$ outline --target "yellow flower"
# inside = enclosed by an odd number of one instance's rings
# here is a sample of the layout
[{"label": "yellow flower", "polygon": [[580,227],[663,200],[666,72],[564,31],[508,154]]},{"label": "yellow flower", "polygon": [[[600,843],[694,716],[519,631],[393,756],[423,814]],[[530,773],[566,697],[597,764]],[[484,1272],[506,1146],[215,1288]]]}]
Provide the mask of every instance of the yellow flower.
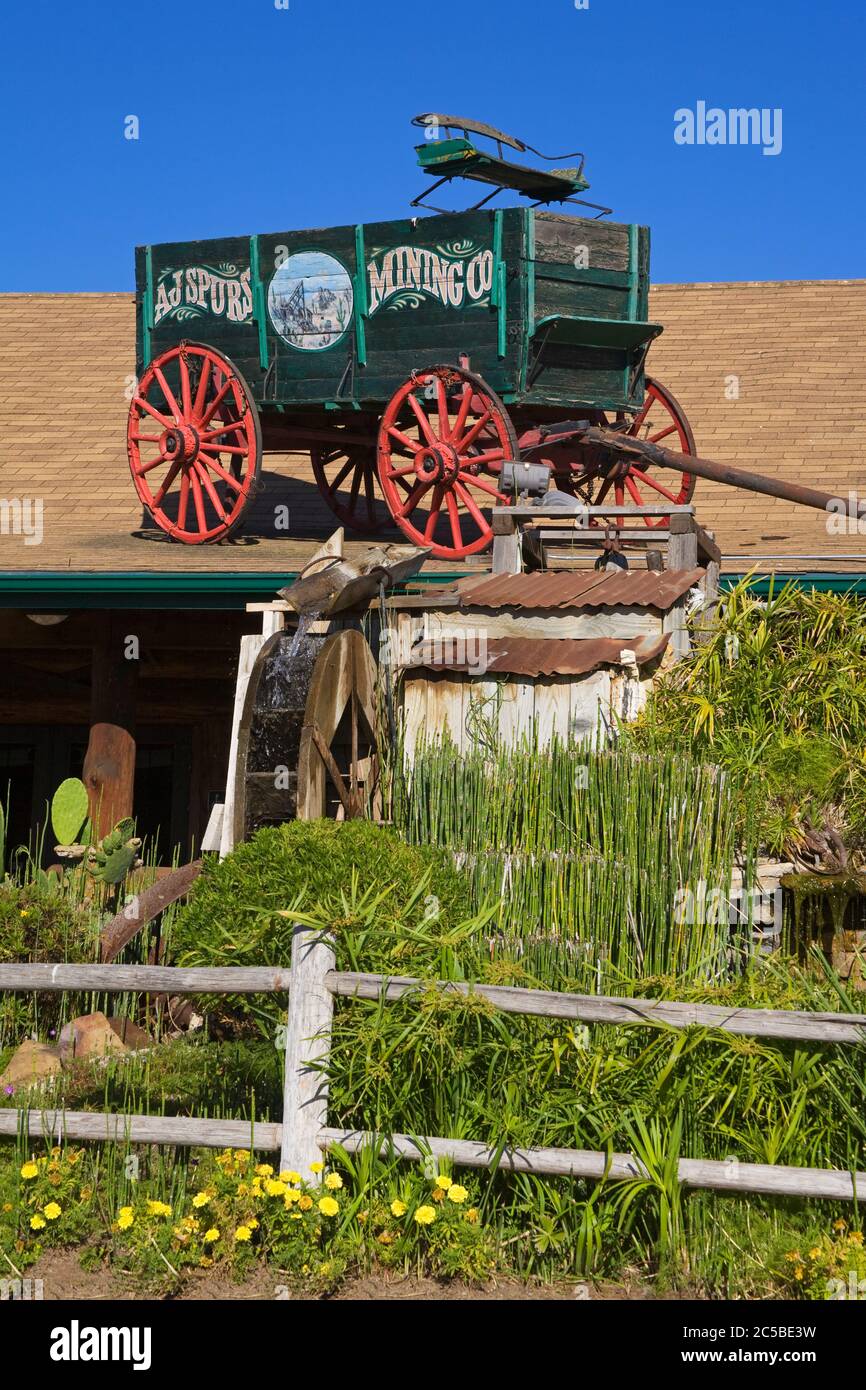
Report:
[{"label": "yellow flower", "polygon": [[301,1216],[300,1212],[294,1212],[294,1211],[290,1213],[290,1219],[301,1220]]},{"label": "yellow flower", "polygon": [[83,1201],[89,1201],[93,1194],[92,1188],[88,1186],[83,1186],[80,1191],[80,1196]]},{"label": "yellow flower", "polygon": [[466,1188],[457,1184],[452,1184],[449,1188],[447,1194],[449,1200],[460,1205],[466,1201],[468,1193]]},{"label": "yellow flower", "polygon": [[303,1212],[311,1209],[313,1204],[312,1198],[308,1194],[303,1194],[299,1199],[298,1203],[299,1207]]},{"label": "yellow flower", "polygon": [[291,1207],[293,1203],[297,1202],[301,1199],[301,1194],[296,1188],[287,1188],[284,1195],[284,1204],[287,1209]]},{"label": "yellow flower", "polygon": [[318,1208],[322,1215],[329,1217],[335,1216],[339,1210],[339,1204],[334,1198],[326,1196],[320,1199],[318,1203]]},{"label": "yellow flower", "polygon": [[61,1207],[55,1202],[52,1202],[43,1208],[43,1213],[48,1220],[55,1220],[59,1218],[62,1213]]},{"label": "yellow flower", "polygon": [[132,1206],[125,1206],[120,1209],[117,1222],[119,1229],[124,1230],[130,1228],[134,1222],[134,1214]]},{"label": "yellow flower", "polygon": [[842,1231],[847,1229],[847,1224],[845,1220],[839,1217],[833,1224],[833,1229],[838,1231]]},{"label": "yellow flower", "polygon": [[258,1228],[259,1224],[258,1220],[256,1218],[252,1218],[247,1220],[246,1224],[250,1227],[251,1230],[254,1230]]},{"label": "yellow flower", "polygon": [[802,1281],[804,1276],[804,1270],[803,1266],[797,1266],[794,1271],[794,1276],[798,1281]]},{"label": "yellow flower", "polygon": [[2,1209],[4,1213],[12,1212],[13,1208],[13,1204],[9,1202],[4,1202]]},{"label": "yellow flower", "polygon": [[476,1224],[478,1222],[479,1214],[476,1208],[467,1209],[466,1216],[466,1220],[472,1224]]},{"label": "yellow flower", "polygon": [[38,1175],[38,1166],[31,1161],[24,1164],[21,1168],[20,1175],[23,1179],[28,1180],[35,1179]]},{"label": "yellow flower", "polygon": [[343,1181],[341,1176],[336,1173],[331,1173],[324,1179],[324,1185],[331,1190],[338,1190],[343,1188]]},{"label": "yellow flower", "polygon": [[213,1260],[208,1256],[204,1255],[199,1258],[199,1265],[202,1267],[209,1267],[213,1265]]},{"label": "yellow flower", "polygon": [[378,1242],[384,1245],[390,1245],[394,1241],[394,1236],[393,1232],[383,1231],[376,1237]]},{"label": "yellow flower", "polygon": [[816,1260],[821,1256],[821,1251],[819,1247],[813,1247],[808,1253],[808,1258],[812,1260]]},{"label": "yellow flower", "polygon": [[192,1200],[192,1205],[196,1208],[200,1208],[208,1204],[210,1200],[210,1195],[205,1192],[197,1192]]},{"label": "yellow flower", "polygon": [[422,1205],[414,1212],[414,1219],[418,1224],[425,1225],[431,1224],[435,1219],[436,1214],[434,1208],[428,1205]]},{"label": "yellow flower", "polygon": [[294,1184],[302,1181],[301,1175],[293,1170],[284,1170],[278,1175],[281,1181],[288,1184],[290,1183]]},{"label": "yellow flower", "polygon": [[445,1190],[440,1188],[434,1188],[434,1189],[431,1195],[433,1201],[440,1203],[444,1202],[446,1195],[447,1195]]},{"label": "yellow flower", "polygon": [[83,1150],[76,1151],[67,1152],[66,1161],[73,1166],[79,1162],[83,1155]]},{"label": "yellow flower", "polygon": [[41,1229],[45,1227],[46,1223],[42,1216],[38,1215],[31,1216],[30,1224],[31,1228],[35,1230]]},{"label": "yellow flower", "polygon": [[857,1231],[851,1233],[848,1237],[848,1243],[858,1246],[862,1246],[864,1242],[863,1232]]},{"label": "yellow flower", "polygon": [[147,1204],[150,1215],[172,1216],[172,1208],[167,1204],[157,1200],[149,1200]]},{"label": "yellow flower", "polygon": [[392,1214],[396,1217],[400,1217],[404,1215],[407,1209],[406,1203],[396,1198],[391,1204],[390,1209]]},{"label": "yellow flower", "polygon": [[322,1172],[324,1169],[324,1162],[316,1161],[310,1164],[310,1171],[317,1174]]},{"label": "yellow flower", "polygon": [[260,1177],[272,1177],[274,1170],[272,1166],[268,1164],[260,1164],[255,1169],[255,1173]]},{"label": "yellow flower", "polygon": [[241,1225],[236,1230],[234,1234],[234,1238],[236,1242],[246,1242],[250,1241],[252,1232],[249,1226],[245,1225]]},{"label": "yellow flower", "polygon": [[285,1184],[280,1181],[273,1179],[268,1179],[265,1184],[266,1193],[271,1196],[284,1196],[288,1189]]},{"label": "yellow flower", "polygon": [[251,1157],[250,1151],[242,1151],[238,1150],[233,1153],[234,1161],[238,1163],[245,1163],[249,1161]]},{"label": "yellow flower", "polygon": [[249,1192],[249,1187],[247,1183],[241,1182],[238,1186],[237,1190],[239,1195],[247,1195]]},{"label": "yellow flower", "polygon": [[220,1237],[220,1232],[218,1228],[212,1226],[205,1234],[203,1238],[204,1243],[215,1243]]},{"label": "yellow flower", "polygon": [[452,1180],[448,1175],[442,1174],[438,1174],[434,1180],[434,1186],[445,1191],[449,1189],[452,1184]]}]

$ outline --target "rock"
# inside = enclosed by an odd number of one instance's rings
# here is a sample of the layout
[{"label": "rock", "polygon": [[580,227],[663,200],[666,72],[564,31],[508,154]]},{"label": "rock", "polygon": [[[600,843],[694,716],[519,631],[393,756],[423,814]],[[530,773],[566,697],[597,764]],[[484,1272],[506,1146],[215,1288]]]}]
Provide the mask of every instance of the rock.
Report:
[{"label": "rock", "polygon": [[145,1030],[133,1021],[124,1017],[110,1016],[108,1020],[109,1026],[127,1049],[138,1050],[153,1046],[153,1040]]},{"label": "rock", "polygon": [[27,1039],[16,1050],[0,1078],[0,1087],[12,1086],[16,1089],[29,1086],[61,1071],[60,1051],[57,1047]]},{"label": "rock", "polygon": [[130,1050],[113,1030],[107,1017],[101,1011],[92,1014],[77,1017],[66,1024],[61,1031],[59,1041],[60,1056],[64,1065],[69,1065],[73,1060],[125,1053]]}]

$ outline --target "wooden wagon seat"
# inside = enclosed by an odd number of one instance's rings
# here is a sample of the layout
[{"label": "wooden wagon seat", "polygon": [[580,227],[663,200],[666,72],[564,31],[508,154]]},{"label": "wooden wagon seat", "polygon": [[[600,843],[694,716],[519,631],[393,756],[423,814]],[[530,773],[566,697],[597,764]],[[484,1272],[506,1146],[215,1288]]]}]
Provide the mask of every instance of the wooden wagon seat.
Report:
[{"label": "wooden wagon seat", "polygon": [[525,196],[544,201],[565,199],[588,188],[589,184],[577,169],[541,170],[506,160],[480,149],[467,138],[461,137],[416,146],[419,165],[427,172],[441,178],[462,177],[513,189]]},{"label": "wooden wagon seat", "polygon": [[608,348],[630,351],[652,341],[663,331],[663,325],[646,322],[563,315],[548,315],[539,320],[535,326],[535,336],[545,344]]}]

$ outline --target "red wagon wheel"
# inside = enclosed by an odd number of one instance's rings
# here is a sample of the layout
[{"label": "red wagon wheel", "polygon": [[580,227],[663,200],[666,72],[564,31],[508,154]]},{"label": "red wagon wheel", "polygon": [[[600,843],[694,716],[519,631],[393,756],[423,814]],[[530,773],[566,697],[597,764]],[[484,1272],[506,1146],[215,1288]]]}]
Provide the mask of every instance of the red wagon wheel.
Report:
[{"label": "red wagon wheel", "polygon": [[498,484],[503,461],[516,458],[517,438],[503,402],[480,377],[462,367],[439,365],[414,373],[393,395],[383,415],[379,433],[378,460],[379,481],[391,515],[407,537],[419,545],[431,546],[433,555],[445,559],[460,559],[484,550],[492,543],[491,507],[509,500]]},{"label": "red wagon wheel", "polygon": [[261,433],[258,413],[249,387],[231,360],[209,346],[183,342],[157,356],[145,370],[130,406],[127,435],[128,454],[133,481],[140,500],[158,525],[171,536],[188,544],[222,540],[235,530],[254,491],[261,467]]},{"label": "red wagon wheel", "polygon": [[[674,505],[686,505],[693,495],[696,478],[684,468],[682,473],[633,461],[622,461],[600,478],[598,487],[592,499],[592,505],[600,505],[612,490],[616,505],[648,506],[667,501]],[[674,396],[655,380],[647,376],[645,380],[645,397],[640,409],[630,421],[623,414],[616,417],[624,435],[658,444],[687,456],[696,454],[695,440],[685,413]],[[668,527],[669,517],[643,517],[644,524],[651,528]]]},{"label": "red wagon wheel", "polygon": [[346,526],[360,532],[375,532],[390,524],[390,518],[382,507],[376,472],[376,450],[374,445],[366,446],[355,444],[348,445],[334,443],[314,447],[311,451],[312,468],[319,490],[329,507]]}]

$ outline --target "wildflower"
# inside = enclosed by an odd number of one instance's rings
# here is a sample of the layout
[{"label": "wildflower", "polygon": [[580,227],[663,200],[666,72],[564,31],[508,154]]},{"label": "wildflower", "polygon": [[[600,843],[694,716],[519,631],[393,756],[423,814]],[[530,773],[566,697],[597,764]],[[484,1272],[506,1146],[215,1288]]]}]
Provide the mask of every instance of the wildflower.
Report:
[{"label": "wildflower", "polygon": [[321,1173],[324,1169],[324,1163],[319,1161],[315,1161],[309,1165],[310,1167],[310,1171],[316,1174]]},{"label": "wildflower", "polygon": [[35,1230],[41,1229],[45,1227],[46,1223],[43,1217],[37,1214],[31,1217],[30,1224],[31,1228]]},{"label": "wildflower", "polygon": [[331,1190],[338,1190],[343,1188],[343,1181],[341,1176],[336,1173],[330,1173],[324,1180],[324,1185]]},{"label": "wildflower", "polygon": [[430,1225],[435,1219],[436,1214],[434,1208],[428,1205],[423,1205],[418,1208],[414,1214],[414,1220],[421,1225]]},{"label": "wildflower", "polygon": [[213,1260],[210,1256],[202,1255],[199,1260],[199,1265],[202,1267],[209,1267],[213,1265]]},{"label": "wildflower", "polygon": [[477,1224],[479,1218],[479,1214],[477,1209],[473,1207],[466,1211],[466,1220],[472,1224]]},{"label": "wildflower", "polygon": [[382,1231],[377,1237],[378,1242],[384,1245],[389,1245],[393,1243],[394,1237],[393,1233],[386,1231]]},{"label": "wildflower", "polygon": [[252,1232],[249,1226],[245,1225],[241,1225],[236,1230],[234,1234],[234,1238],[236,1242],[249,1242],[251,1238]]},{"label": "wildflower", "polygon": [[80,1189],[80,1196],[83,1201],[89,1201],[94,1193],[90,1186],[85,1186]]},{"label": "wildflower", "polygon": [[4,1088],[4,1093],[8,1096],[12,1096],[14,1093],[14,1086],[11,1084],[7,1084]]},{"label": "wildflower", "polygon": [[299,1201],[302,1195],[296,1188],[286,1188],[284,1195],[284,1204],[288,1210],[292,1205],[294,1203]]},{"label": "wildflower", "polygon": [[839,1217],[833,1224],[833,1229],[837,1231],[843,1231],[847,1228],[847,1224],[845,1220]]},{"label": "wildflower", "polygon": [[281,1181],[287,1184],[294,1184],[299,1183],[303,1180],[300,1174],[292,1170],[285,1170],[280,1172],[279,1177]]},{"label": "wildflower", "polygon": [[210,1200],[210,1195],[206,1192],[197,1192],[192,1200],[192,1205],[196,1208],[200,1208],[208,1204]]},{"label": "wildflower", "polygon": [[794,1276],[798,1281],[802,1281],[804,1277],[804,1269],[802,1265],[798,1265],[794,1271]]},{"label": "wildflower", "polygon": [[339,1210],[339,1204],[334,1198],[326,1196],[319,1200],[318,1204],[318,1208],[322,1215],[329,1217],[335,1216]]},{"label": "wildflower", "polygon": [[813,1247],[808,1253],[809,1259],[814,1261],[818,1259],[821,1255],[821,1251],[819,1247]]},{"label": "wildflower", "polygon": [[38,1176],[38,1167],[34,1162],[30,1161],[21,1166],[20,1175],[24,1180],[32,1180]]},{"label": "wildflower", "polygon": [[407,1209],[406,1203],[399,1199],[395,1199],[391,1204],[390,1209],[392,1214],[396,1217],[400,1217],[404,1215]]},{"label": "wildflower", "polygon": [[83,1150],[76,1151],[67,1152],[66,1159],[67,1163],[71,1166],[75,1166],[79,1162],[83,1155]]},{"label": "wildflower", "polygon": [[242,1181],[238,1186],[237,1190],[239,1195],[243,1196],[248,1195],[249,1191],[249,1185]]},{"label": "wildflower", "polygon": [[304,1211],[311,1210],[313,1203],[312,1199],[308,1194],[303,1194],[299,1199],[298,1203],[300,1210]]},{"label": "wildflower", "polygon": [[466,1187],[456,1184],[452,1184],[448,1190],[447,1195],[449,1200],[457,1204],[461,1204],[466,1201],[468,1194]]},{"label": "wildflower", "polygon": [[168,1216],[172,1216],[172,1208],[166,1203],[156,1200],[148,1200],[148,1210],[151,1215]]},{"label": "wildflower", "polygon": [[301,1216],[300,1212],[294,1212],[294,1211],[290,1213],[290,1219],[301,1220]]},{"label": "wildflower", "polygon": [[862,1246],[864,1242],[863,1232],[857,1231],[850,1234],[847,1239],[849,1244],[852,1244],[858,1246]]},{"label": "wildflower", "polygon": [[52,1202],[43,1208],[43,1213],[48,1220],[55,1220],[59,1218],[62,1213],[61,1207],[55,1202]]},{"label": "wildflower", "polygon": [[259,1227],[259,1221],[255,1218],[250,1218],[246,1223],[252,1231]]},{"label": "wildflower", "polygon": [[215,1227],[211,1227],[204,1235],[203,1239],[204,1243],[215,1243],[220,1237],[220,1233],[219,1229]]},{"label": "wildflower", "polygon": [[13,1204],[10,1202],[4,1202],[2,1209],[4,1213],[12,1212],[13,1208]]},{"label": "wildflower", "polygon": [[236,1150],[233,1155],[234,1161],[239,1164],[250,1162],[251,1155],[249,1151]]},{"label": "wildflower", "polygon": [[255,1173],[260,1177],[266,1178],[272,1176],[274,1171],[273,1167],[268,1164],[260,1164],[255,1169]]},{"label": "wildflower", "polygon": [[434,1189],[431,1195],[433,1201],[440,1203],[444,1201],[447,1194],[444,1189],[434,1188]]},{"label": "wildflower", "polygon": [[117,1224],[120,1230],[124,1230],[129,1228],[133,1225],[134,1219],[134,1214],[132,1206],[125,1206],[120,1209]]},{"label": "wildflower", "polygon": [[438,1174],[434,1180],[434,1186],[439,1189],[446,1191],[452,1186],[452,1180],[448,1175],[442,1174]]},{"label": "wildflower", "polygon": [[265,1190],[269,1196],[284,1196],[288,1189],[285,1184],[280,1181],[273,1179],[268,1179],[265,1184]]}]

